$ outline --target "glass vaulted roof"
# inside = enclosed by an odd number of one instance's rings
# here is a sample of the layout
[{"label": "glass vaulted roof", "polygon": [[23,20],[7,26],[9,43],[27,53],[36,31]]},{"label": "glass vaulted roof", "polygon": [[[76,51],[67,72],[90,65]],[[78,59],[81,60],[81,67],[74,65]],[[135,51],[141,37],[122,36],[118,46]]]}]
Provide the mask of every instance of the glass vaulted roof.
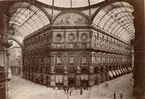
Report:
[{"label": "glass vaulted roof", "polygon": [[17,2],[19,3],[15,3],[10,9],[11,17],[9,23],[9,27],[14,30],[12,31],[16,34],[18,34],[24,37],[27,35],[31,34],[32,33],[45,26],[46,24],[47,26],[50,22],[46,14],[41,10],[39,8],[35,6],[30,4],[31,3],[21,2]]},{"label": "glass vaulted roof", "polygon": [[60,7],[67,8],[72,8],[81,7],[85,7],[91,5],[93,5],[104,1],[106,0],[36,0],[38,1],[46,4],[52,6]]},{"label": "glass vaulted roof", "polygon": [[[134,35],[135,31],[133,19],[135,18],[132,15],[134,9],[129,3],[121,1],[117,1],[115,2],[114,2],[103,5],[100,6],[100,9],[95,10],[93,15],[91,17],[92,22],[91,20],[93,26],[98,29],[103,31],[107,34],[118,39],[127,43],[129,43],[131,39],[134,39]],[[13,4],[10,9],[10,14],[11,16],[9,22],[9,28],[13,30],[14,34],[24,37],[44,27],[45,26],[51,24],[49,23],[53,24],[53,22],[52,20],[55,19],[55,16],[60,15],[58,14],[62,12],[60,11],[58,12],[55,10],[48,7],[48,9],[45,9],[45,7],[41,6],[40,7],[38,2],[35,4],[30,3],[26,2],[18,2],[14,4]],[[78,8],[77,10],[79,10],[79,7],[86,7],[89,8],[84,11],[86,11],[90,8],[86,6],[88,6],[93,5],[104,1],[106,0],[36,0],[38,1],[46,4],[52,6],[67,8],[67,7]],[[57,12],[58,13],[54,16],[55,12]],[[53,13],[52,15],[50,14]]]},{"label": "glass vaulted roof", "polygon": [[133,13],[134,9],[129,3],[123,2],[114,2],[116,3],[112,3],[107,5],[100,10],[97,14],[93,20],[93,25],[101,30],[105,31],[104,32],[109,34],[110,35],[114,36],[114,37],[119,39],[127,43],[129,43],[131,39],[135,39],[134,38],[135,29],[133,21],[134,17],[132,15],[132,11]]}]

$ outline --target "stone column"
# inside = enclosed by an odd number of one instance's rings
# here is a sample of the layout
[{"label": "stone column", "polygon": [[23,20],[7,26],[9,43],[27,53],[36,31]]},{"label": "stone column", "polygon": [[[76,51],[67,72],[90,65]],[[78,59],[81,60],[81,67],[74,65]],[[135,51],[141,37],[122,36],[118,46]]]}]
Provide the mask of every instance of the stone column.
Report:
[{"label": "stone column", "polygon": [[81,80],[80,75],[80,58],[81,57],[77,56],[77,62],[76,60],[77,66],[77,71],[76,82],[76,86],[78,86],[79,87],[81,82],[80,78]]},{"label": "stone column", "polygon": [[64,83],[63,81],[64,86],[68,86],[68,66],[67,68],[68,63],[66,62],[68,62],[67,58],[67,54],[64,52],[63,60],[64,72],[64,79],[63,77],[64,81]]},{"label": "stone column", "polygon": [[55,56],[52,55],[51,58],[51,71],[50,82],[50,86],[54,87],[56,85],[55,80]]}]

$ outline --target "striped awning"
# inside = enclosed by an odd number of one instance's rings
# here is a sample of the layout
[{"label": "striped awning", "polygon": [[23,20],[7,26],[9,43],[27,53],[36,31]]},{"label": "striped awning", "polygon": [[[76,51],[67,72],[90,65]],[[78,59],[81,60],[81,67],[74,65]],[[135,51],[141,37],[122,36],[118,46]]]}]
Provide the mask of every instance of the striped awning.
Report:
[{"label": "striped awning", "polygon": [[116,74],[114,70],[110,71],[112,72],[113,76],[116,76]]},{"label": "striped awning", "polygon": [[108,71],[109,76],[112,77],[113,77],[113,75],[111,71]]},{"label": "striped awning", "polygon": [[81,80],[88,80],[88,75],[81,75]]}]

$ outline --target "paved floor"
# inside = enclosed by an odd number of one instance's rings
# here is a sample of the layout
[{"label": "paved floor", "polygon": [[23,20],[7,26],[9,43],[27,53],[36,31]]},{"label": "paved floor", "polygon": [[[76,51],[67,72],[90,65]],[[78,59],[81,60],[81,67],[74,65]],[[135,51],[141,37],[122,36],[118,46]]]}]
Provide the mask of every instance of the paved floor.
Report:
[{"label": "paved floor", "polygon": [[80,90],[73,90],[71,96],[63,92],[65,91],[61,90],[53,90],[52,88],[48,88],[45,86],[40,85],[24,79],[20,77],[14,76],[13,77],[9,84],[9,95],[10,99],[113,99],[113,95],[115,91],[117,99],[120,99],[120,93],[124,94],[123,95],[123,99],[133,99],[132,94],[132,88],[133,84],[132,79],[132,74],[128,74],[123,76],[107,82],[109,86],[107,87],[106,88],[106,83],[103,83],[98,86],[94,86],[91,90],[83,90],[83,95],[80,95]]}]

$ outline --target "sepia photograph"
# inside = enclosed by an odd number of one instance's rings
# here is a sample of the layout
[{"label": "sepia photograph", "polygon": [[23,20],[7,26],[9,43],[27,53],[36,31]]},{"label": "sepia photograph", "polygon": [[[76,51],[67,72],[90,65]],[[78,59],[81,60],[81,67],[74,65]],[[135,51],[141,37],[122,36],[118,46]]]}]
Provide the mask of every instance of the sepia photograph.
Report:
[{"label": "sepia photograph", "polygon": [[145,99],[145,53],[144,12],[144,0],[0,0],[0,99]]}]

